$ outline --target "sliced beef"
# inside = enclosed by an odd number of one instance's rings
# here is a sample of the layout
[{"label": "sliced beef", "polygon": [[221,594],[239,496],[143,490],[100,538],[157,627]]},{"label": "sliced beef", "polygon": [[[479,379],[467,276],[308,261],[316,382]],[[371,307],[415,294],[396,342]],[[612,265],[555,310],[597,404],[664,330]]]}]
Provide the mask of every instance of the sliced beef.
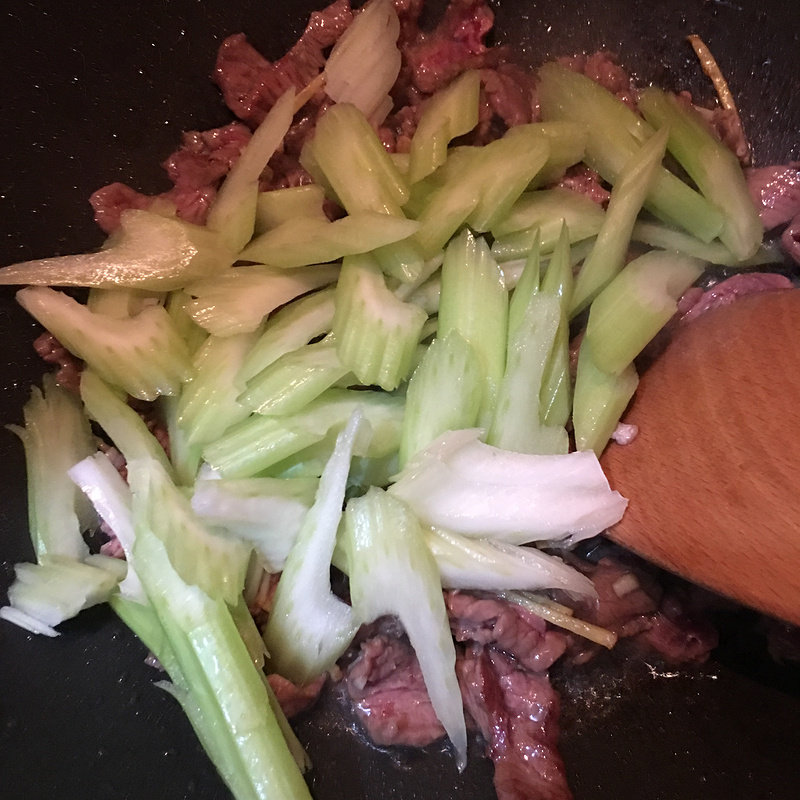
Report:
[{"label": "sliced beef", "polygon": [[797,263],[800,264],[800,214],[798,214],[786,228],[781,235],[781,243],[785,252]]},{"label": "sliced beef", "polygon": [[548,630],[543,619],[514,604],[487,593],[474,593],[459,591],[447,591],[445,597],[452,633],[458,642],[473,642],[499,650],[514,658],[519,664],[534,672],[545,672],[566,650],[566,637],[558,631]]},{"label": "sliced beef", "polygon": [[546,675],[522,669],[510,657],[476,644],[468,648],[464,657],[458,661],[457,669],[465,707],[481,732],[494,765],[494,783],[498,800],[566,800],[572,796],[566,781],[563,763],[557,751],[559,700]]},{"label": "sliced beef", "polygon": [[295,716],[311,707],[319,697],[327,677],[325,673],[306,686],[298,686],[282,676],[273,673],[268,675],[268,680],[282,710],[288,718]]},{"label": "sliced beef", "polygon": [[56,337],[46,331],[34,340],[33,345],[37,355],[47,363],[58,367],[55,373],[56,382],[64,388],[78,395],[80,383],[80,374],[83,368],[83,362],[67,350]]},{"label": "sliced beef", "polygon": [[697,287],[688,290],[679,302],[678,313],[682,321],[689,321],[713,308],[731,304],[741,297],[758,292],[792,288],[793,284],[789,278],[777,273],[752,272],[750,273],[738,273],[704,290]]},{"label": "sliced beef", "polygon": [[563,178],[558,182],[558,186],[584,195],[599,205],[606,206],[610,198],[610,191],[604,186],[600,177],[596,172],[584,164],[577,164],[568,168]]},{"label": "sliced beef", "polygon": [[786,165],[774,165],[758,168],[753,168],[746,171],[748,188],[766,231],[788,223],[800,213],[800,163],[794,162]]},{"label": "sliced beef", "polygon": [[379,745],[425,746],[444,736],[445,732],[434,711],[427,693],[418,660],[407,639],[384,633],[379,633],[361,643],[359,655],[345,670],[344,682],[358,718],[373,742]]},{"label": "sliced beef", "polygon": [[637,96],[632,79],[624,69],[618,64],[616,55],[608,51],[599,51],[589,55],[581,54],[571,57],[561,57],[557,61],[572,70],[586,76],[602,86],[631,108],[635,108]]}]

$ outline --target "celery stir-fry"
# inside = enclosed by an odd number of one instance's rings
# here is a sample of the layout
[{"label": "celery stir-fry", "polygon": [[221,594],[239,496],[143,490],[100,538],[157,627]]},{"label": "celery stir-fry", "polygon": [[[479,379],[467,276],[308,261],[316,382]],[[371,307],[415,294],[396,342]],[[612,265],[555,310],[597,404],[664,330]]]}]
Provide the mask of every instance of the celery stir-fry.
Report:
[{"label": "celery stir-fry", "polygon": [[[161,685],[180,702],[205,749],[237,799],[309,797],[302,773],[307,763],[275,700],[265,674],[274,671],[302,686],[333,670],[360,627],[386,615],[396,616],[414,647],[429,697],[461,769],[467,757],[466,727],[442,588],[494,591],[557,624],[611,647],[615,636],[560,611],[544,595],[551,590],[592,597],[593,583],[552,552],[601,532],[621,518],[627,502],[605,480],[598,459],[637,388],[636,358],[675,312],[678,297],[700,277],[707,262],[749,264],[761,254],[761,227],[743,186],[739,164],[684,105],[653,89],[643,95],[640,116],[592,80],[553,63],[538,72],[542,122],[512,127],[484,145],[462,143],[481,121],[480,72],[466,70],[425,104],[405,156],[387,152],[378,135],[400,67],[399,22],[391,0],[371,0],[332,50],[315,86],[291,88],[272,106],[222,183],[204,226],[181,221],[168,206],[123,211],[120,226],[100,252],[16,264],[0,270],[0,284],[22,284],[17,301],[83,363],[78,395],[45,378],[26,406],[24,425],[12,428],[24,444],[28,470],[30,531],[38,563],[19,565],[1,617],[53,637],[60,622],[106,600],[156,656],[170,678]],[[331,102],[299,157],[313,184],[261,192],[259,182],[306,99],[325,84]],[[612,187],[607,209],[553,183],[578,163],[590,166]],[[266,575],[281,575],[267,623],[258,629],[243,599]],[[82,535],[103,523],[124,558],[91,555]],[[130,400],[147,402],[148,417],[170,433],[167,449]],[[570,335],[584,331],[574,377],[570,371]],[[348,577],[347,597],[332,590],[331,566]],[[52,287],[88,287],[86,304]],[[126,464],[121,474],[107,455],[118,451]],[[686,171],[671,169],[668,151]]]}]

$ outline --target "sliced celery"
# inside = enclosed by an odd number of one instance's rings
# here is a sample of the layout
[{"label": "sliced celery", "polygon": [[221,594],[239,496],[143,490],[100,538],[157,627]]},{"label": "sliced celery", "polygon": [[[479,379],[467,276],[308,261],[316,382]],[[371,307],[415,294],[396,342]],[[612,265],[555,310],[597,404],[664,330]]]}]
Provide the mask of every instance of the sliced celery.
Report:
[{"label": "sliced celery", "polygon": [[525,316],[531,297],[539,291],[541,275],[541,266],[540,249],[537,238],[525,261],[524,267],[510,297],[508,309],[508,340],[507,348],[510,349],[510,341]]},{"label": "sliced celery", "polygon": [[329,337],[320,342],[303,346],[282,356],[248,381],[239,398],[242,407],[261,414],[295,414],[351,371],[340,362],[335,341]]},{"label": "sliced celery", "polygon": [[665,153],[667,138],[667,130],[660,130],[644,143],[624,165],[612,190],[605,218],[592,250],[585,260],[575,282],[569,315],[574,316],[583,310],[622,268],[630,242],[631,233],[645,198],[649,194]]},{"label": "sliced celery", "polygon": [[334,261],[344,256],[368,252],[377,248],[386,247],[405,239],[415,233],[419,226],[416,221],[371,211],[360,211],[332,222],[314,217],[295,217],[284,222],[279,226],[258,236],[240,253],[242,260],[258,262],[277,267],[293,268],[319,263]]},{"label": "sliced celery", "polygon": [[[645,121],[607,90],[589,78],[554,62],[543,65],[538,72],[539,81],[537,89],[544,121],[570,121],[586,125],[588,133],[585,156],[585,162],[605,180],[614,185],[625,164],[642,143],[652,134],[652,129]],[[722,228],[723,220],[718,210],[703,197],[663,167],[658,173],[648,198],[647,207],[662,219],[683,228],[693,235],[707,242],[716,237]]]},{"label": "sliced celery", "polygon": [[288,270],[260,265],[244,266],[229,270],[213,279],[190,284],[186,291],[194,297],[187,305],[186,310],[197,323],[211,333],[222,336],[253,331],[260,325],[263,319],[276,309],[295,298],[336,281],[339,271],[338,264],[320,264]]},{"label": "sliced celery", "polygon": [[268,162],[282,142],[292,122],[294,111],[295,90],[292,85],[273,105],[254,133],[225,178],[209,211],[206,224],[208,229],[216,232],[231,252],[238,252],[253,236],[259,187],[259,179]]},{"label": "sliced celery", "polygon": [[334,300],[335,288],[329,288],[303,296],[286,305],[271,315],[264,330],[245,359],[238,375],[238,379],[248,381],[283,355],[308,343],[314,338],[330,331],[333,321],[335,307]]},{"label": "sliced celery", "polygon": [[191,381],[185,385],[179,399],[177,411],[179,425],[185,433],[187,447],[200,446],[219,437],[232,425],[245,419],[249,414],[249,408],[237,401],[245,386],[236,379],[241,366],[257,337],[256,332],[223,337],[211,335],[194,356],[195,373]]},{"label": "sliced celery", "polygon": [[347,479],[356,439],[363,430],[363,416],[356,410],[338,438],[333,452],[322,474],[314,503],[306,517],[290,552],[276,590],[268,623],[264,631],[264,641],[270,654],[271,668],[298,684],[306,683],[333,666],[349,644],[358,626],[351,608],[331,592],[330,565],[344,502]]},{"label": "sliced celery", "polygon": [[278,227],[283,223],[297,217],[308,218],[316,218],[323,222],[327,220],[323,206],[325,197],[323,188],[315,184],[306,184],[299,186],[273,190],[259,193],[257,201],[255,225],[255,235],[261,234]]},{"label": "sliced celery", "polygon": [[189,354],[193,355],[209,335],[201,326],[197,325],[187,311],[192,297],[182,290],[175,290],[166,296],[165,307],[176,331],[186,344]]},{"label": "sliced celery", "polygon": [[635,391],[638,384],[638,376],[634,366],[630,362],[620,374],[612,374],[599,369],[592,356],[591,349],[584,340],[579,353],[573,401],[573,423],[576,448],[580,451],[593,451],[598,455],[602,453]]},{"label": "sliced celery", "polygon": [[547,139],[550,146],[550,152],[546,163],[529,184],[531,189],[549,185],[560,179],[564,174],[567,168],[582,161],[585,151],[588,134],[587,126],[578,123],[557,121],[556,122],[534,123],[524,126],[516,126],[509,130],[508,134],[514,136],[518,130],[528,128],[538,133]]},{"label": "sliced celery", "polygon": [[181,486],[190,486],[194,481],[200,467],[201,457],[201,447],[197,445],[190,445],[187,440],[187,434],[178,421],[178,409],[179,397],[161,397],[159,401],[159,410],[165,423],[169,439],[170,459],[174,470],[176,483]]},{"label": "sliced celery", "polygon": [[122,212],[119,231],[110,237],[105,248],[97,252],[30,261],[0,269],[0,285],[17,284],[113,288],[118,286],[163,291],[180,288],[187,282],[218,273],[233,263],[234,253],[224,246],[217,234],[202,227],[150,211],[132,209]]},{"label": "sliced celery", "polygon": [[484,239],[475,237],[466,229],[448,245],[442,267],[438,335],[443,338],[451,331],[457,331],[476,352],[483,375],[483,394],[479,419],[489,420],[496,404],[498,388],[504,372],[507,334],[508,297],[504,284],[502,273],[491,255]]},{"label": "sliced celery", "polygon": [[380,269],[370,256],[352,256],[344,260],[335,298],[336,308],[332,330],[341,364],[354,373],[360,382],[366,385],[377,385],[387,390],[394,390],[408,375],[412,367],[412,361],[427,315],[419,306],[402,301],[389,290]]},{"label": "sliced celery", "polygon": [[469,132],[477,125],[479,113],[480,73],[476,70],[468,70],[435,94],[424,104],[421,116],[411,142],[409,170],[407,176],[409,183],[415,183],[437,169],[446,159],[448,146],[451,140]]},{"label": "sliced celery", "polygon": [[67,475],[67,470],[79,461],[96,451],[89,423],[74,395],[56,384],[53,376],[46,374],[43,378],[43,390],[33,387],[30,398],[23,408],[24,427],[13,425],[7,427],[22,440],[26,459],[29,531],[37,559],[54,555],[63,555],[79,560],[84,558],[89,552],[81,534],[94,523],[91,507]]},{"label": "sliced celery", "polygon": [[618,375],[626,368],[677,310],[677,301],[686,289],[701,276],[705,263],[690,257],[664,251],[651,251],[630,262],[614,280],[595,298],[590,310],[584,341],[589,343],[594,364],[601,370]]},{"label": "sliced celery", "polygon": [[86,301],[86,306],[90,311],[119,319],[124,319],[136,315],[148,305],[162,304],[164,299],[163,293],[159,292],[121,287],[116,287],[112,289],[96,288],[90,289]]},{"label": "sliced celery", "polygon": [[447,430],[473,427],[477,421],[483,390],[483,374],[476,352],[455,329],[442,338],[435,338],[412,376],[407,391],[399,460],[400,466]]},{"label": "sliced celery", "polygon": [[363,624],[388,614],[396,615],[403,625],[416,654],[431,703],[453,746],[459,770],[465,767],[467,742],[462,700],[455,671],[455,650],[443,597],[437,564],[426,544],[420,524],[405,504],[377,487],[372,487],[367,494],[348,503],[344,518],[344,533],[350,581],[350,593],[354,617]]},{"label": "sliced celery", "polygon": [[706,198],[723,212],[724,223],[718,237],[737,259],[743,260],[753,256],[762,242],[763,228],[757,211],[750,195],[742,168],[735,154],[726,145],[714,138],[697,112],[685,102],[652,86],[643,92],[639,100],[639,107],[647,120],[657,127],[666,127],[669,131],[668,149],[686,171]]},{"label": "sliced celery", "polygon": [[419,244],[412,238],[408,238],[396,242],[378,247],[372,250],[372,254],[384,272],[405,284],[412,284],[420,280],[427,270],[427,264]]},{"label": "sliced celery", "polygon": [[16,295],[18,302],[71,352],[84,360],[105,379],[137,398],[151,400],[162,394],[176,394],[181,384],[191,376],[191,365],[186,345],[178,335],[166,311],[161,306],[148,306],[134,317],[119,319],[94,313],[67,295],[44,286],[21,289]]}]

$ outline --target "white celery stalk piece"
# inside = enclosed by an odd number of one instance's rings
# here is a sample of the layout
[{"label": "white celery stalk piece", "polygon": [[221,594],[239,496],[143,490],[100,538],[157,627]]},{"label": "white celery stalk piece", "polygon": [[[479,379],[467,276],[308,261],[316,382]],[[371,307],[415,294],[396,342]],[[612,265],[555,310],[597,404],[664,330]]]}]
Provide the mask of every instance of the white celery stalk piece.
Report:
[{"label": "white celery stalk piece", "polygon": [[275,593],[272,611],[264,633],[264,641],[270,654],[272,668],[292,681],[302,684],[309,682],[332,666],[349,644],[357,628],[351,608],[331,592],[330,566],[343,506],[349,468],[357,437],[362,434],[363,417],[360,411],[355,411],[337,440],[334,450],[321,476],[316,498],[290,551]]},{"label": "white celery stalk piece", "polygon": [[72,353],[85,361],[105,379],[138,399],[153,400],[159,395],[177,393],[181,383],[191,376],[191,368],[187,348],[175,329],[166,311],[160,306],[148,306],[134,317],[119,319],[94,313],[67,295],[44,286],[33,286],[20,290],[16,295],[18,302]]},{"label": "white celery stalk piece", "polygon": [[499,449],[479,441],[480,429],[447,432],[406,465],[388,491],[406,502],[424,523],[468,536],[489,537],[512,544],[550,541],[570,544],[600,533],[621,518],[628,502],[617,492],[611,490],[595,454],[591,450],[554,455],[522,454]]},{"label": "white celery stalk piece", "polygon": [[460,691],[455,672],[455,650],[441,588],[439,571],[417,520],[404,502],[373,486],[367,494],[348,503],[344,518],[344,535],[350,581],[350,592],[354,615],[359,622],[366,623],[388,614],[396,615],[403,625],[417,656],[431,703],[455,750],[459,771],[466,765],[467,737]]},{"label": "white celery stalk piece", "polygon": [[50,374],[43,376],[43,390],[33,387],[30,398],[23,408],[25,427],[13,425],[8,426],[22,441],[25,451],[27,477],[29,530],[37,559],[53,555],[67,556],[80,561],[89,553],[81,533],[90,527],[94,521],[90,506],[67,476],[67,470],[80,460],[95,452],[96,448],[88,421],[75,397],[71,393],[57,385]]}]

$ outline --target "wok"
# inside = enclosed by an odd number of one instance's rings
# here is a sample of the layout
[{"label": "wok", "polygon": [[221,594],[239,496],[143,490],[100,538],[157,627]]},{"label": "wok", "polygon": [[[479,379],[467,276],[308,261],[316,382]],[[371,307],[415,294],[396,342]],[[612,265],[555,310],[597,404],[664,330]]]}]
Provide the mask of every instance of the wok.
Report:
[{"label": "wok", "polygon": [[[158,163],[174,148],[182,131],[224,124],[229,118],[209,77],[220,38],[243,29],[270,58],[282,54],[298,36],[314,0],[274,2],[172,0],[168,3],[17,2],[4,12],[0,169],[0,263],[94,248],[102,241],[85,200],[95,188],[118,179],[150,193],[167,187]],[[671,672],[657,665],[604,659],[569,680],[564,693],[561,748],[577,800],[723,798],[787,798],[797,796],[800,768],[793,744],[800,715],[800,672],[771,661],[754,614],[734,609],[722,614],[723,642],[708,665]],[[63,626],[56,641],[33,636],[0,622],[0,785],[3,795],[29,798],[226,798],[226,790],[206,759],[175,701],[151,685],[158,676],[143,663],[145,649],[108,610],[100,607]],[[533,65],[550,56],[608,47],[641,79],[712,96],[683,37],[695,31],[705,38],[729,79],[759,163],[800,157],[800,93],[796,92],[799,7],[783,0],[668,0],[658,3],[497,0],[497,36]],[[337,713],[335,698],[327,698],[318,710],[298,720],[297,729],[316,766],[310,777],[315,798],[492,798],[490,763],[474,756],[462,777],[443,753],[384,753],[362,744],[351,720]],[[18,422],[30,386],[43,370],[30,345],[37,329],[15,305],[11,289],[0,292],[1,421]],[[4,602],[14,562],[32,557],[26,533],[24,464],[20,445],[10,433],[0,432],[0,602]]]}]

